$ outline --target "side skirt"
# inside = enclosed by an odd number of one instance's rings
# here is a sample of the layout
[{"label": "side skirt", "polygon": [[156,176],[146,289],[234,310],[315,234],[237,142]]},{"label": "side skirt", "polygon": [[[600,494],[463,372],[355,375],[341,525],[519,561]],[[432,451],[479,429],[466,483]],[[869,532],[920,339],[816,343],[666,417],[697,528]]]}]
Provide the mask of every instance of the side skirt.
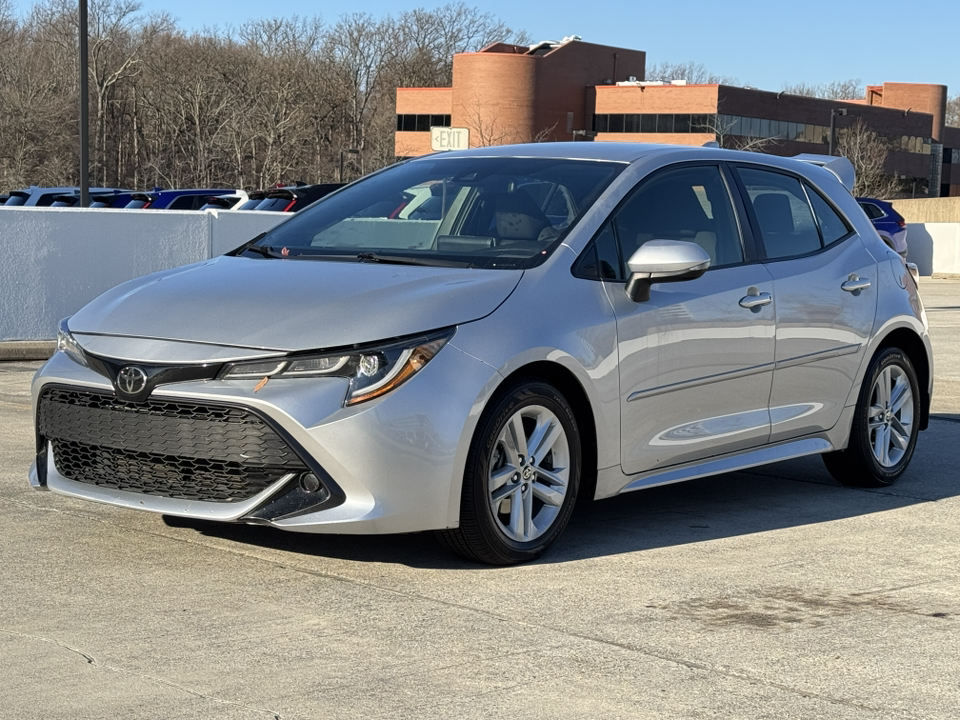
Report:
[{"label": "side skirt", "polygon": [[706,461],[701,461],[683,466],[637,474],[627,478],[629,481],[617,494],[719,474],[732,472],[785,460],[832,451],[836,448],[828,440],[821,438],[806,438],[743,452]]}]

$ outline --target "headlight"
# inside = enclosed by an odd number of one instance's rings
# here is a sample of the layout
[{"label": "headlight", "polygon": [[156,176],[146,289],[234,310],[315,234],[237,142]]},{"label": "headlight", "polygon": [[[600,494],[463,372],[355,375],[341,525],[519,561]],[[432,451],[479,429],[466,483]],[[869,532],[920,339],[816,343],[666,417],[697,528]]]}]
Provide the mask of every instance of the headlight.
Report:
[{"label": "headlight", "polygon": [[63,319],[59,324],[57,338],[57,351],[62,352],[80,365],[87,366],[88,364],[82,349],[76,341],[70,332],[67,325],[67,319]]},{"label": "headlight", "polygon": [[218,376],[223,379],[265,379],[275,377],[341,377],[349,379],[350,385],[344,404],[350,406],[373,399],[389,392],[402,384],[426,365],[452,337],[454,330],[446,330],[395,343],[336,353],[292,355],[272,359],[227,364]]}]

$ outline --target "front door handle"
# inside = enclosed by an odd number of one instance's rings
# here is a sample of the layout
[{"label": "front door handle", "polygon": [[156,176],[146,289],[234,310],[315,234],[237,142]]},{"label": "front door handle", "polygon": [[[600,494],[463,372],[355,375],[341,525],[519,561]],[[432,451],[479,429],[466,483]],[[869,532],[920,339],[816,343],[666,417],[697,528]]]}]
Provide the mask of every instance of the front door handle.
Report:
[{"label": "front door handle", "polygon": [[772,302],[772,297],[770,293],[764,292],[757,292],[755,288],[750,288],[747,295],[739,300],[739,305],[744,308],[759,311],[760,308]]},{"label": "front door handle", "polygon": [[871,283],[868,279],[860,278],[853,272],[848,278],[848,280],[841,285],[842,290],[857,295],[862,291],[870,287]]}]

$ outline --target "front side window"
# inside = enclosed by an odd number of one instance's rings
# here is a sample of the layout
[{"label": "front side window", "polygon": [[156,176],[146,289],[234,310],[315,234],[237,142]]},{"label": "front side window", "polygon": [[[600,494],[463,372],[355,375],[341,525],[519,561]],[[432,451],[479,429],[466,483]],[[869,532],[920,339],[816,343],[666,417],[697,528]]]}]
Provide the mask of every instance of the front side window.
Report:
[{"label": "front side window", "polygon": [[624,276],[617,246],[617,240],[613,231],[611,223],[607,223],[585,250],[574,269],[574,274],[578,277],[594,280],[623,280]]},{"label": "front side window", "polygon": [[449,158],[433,156],[398,165],[370,176],[338,192],[267,233],[257,244],[270,249],[268,253],[249,251],[248,256],[273,256],[274,249],[286,258],[380,261],[446,265],[455,264],[484,268],[519,268],[535,266],[552,252],[564,232],[627,164],[623,163],[544,158],[500,157]]},{"label": "front side window", "polygon": [[776,259],[803,255],[818,251],[822,246],[818,227],[805,192],[799,180],[794,177],[775,172],[752,168],[740,167],[737,171],[744,185],[758,223],[767,259]]},{"label": "front side window", "polygon": [[735,264],[743,261],[742,245],[728,190],[718,166],[696,166],[666,170],[644,181],[615,215],[613,222],[623,258],[626,262],[642,244],[650,240],[679,240],[699,244],[710,255],[711,267]]}]

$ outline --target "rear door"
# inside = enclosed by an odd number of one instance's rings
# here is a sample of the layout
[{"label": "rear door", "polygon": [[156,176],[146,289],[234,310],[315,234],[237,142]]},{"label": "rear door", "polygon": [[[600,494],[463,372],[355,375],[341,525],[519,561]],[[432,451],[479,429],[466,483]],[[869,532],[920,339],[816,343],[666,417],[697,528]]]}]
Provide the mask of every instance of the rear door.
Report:
[{"label": "rear door", "polygon": [[864,357],[877,310],[876,263],[844,216],[816,188],[798,176],[766,168],[738,166],[737,173],[761,242],[765,266],[773,278],[776,318],[776,365],[770,402],[772,442],[828,429],[836,425]]}]

